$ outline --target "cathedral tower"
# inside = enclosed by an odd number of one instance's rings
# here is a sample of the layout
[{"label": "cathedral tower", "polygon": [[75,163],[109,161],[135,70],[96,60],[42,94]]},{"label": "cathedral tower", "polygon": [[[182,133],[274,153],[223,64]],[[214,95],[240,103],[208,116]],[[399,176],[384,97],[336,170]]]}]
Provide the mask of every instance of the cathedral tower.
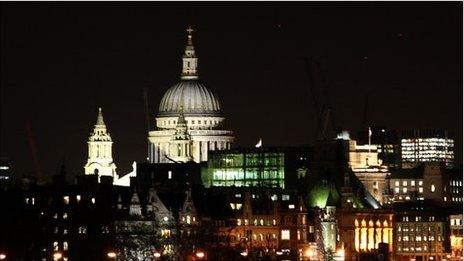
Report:
[{"label": "cathedral tower", "polygon": [[99,177],[104,176],[112,176],[113,178],[117,178],[116,173],[116,166],[113,161],[112,154],[112,145],[113,143],[109,133],[108,133],[103,117],[101,107],[99,110],[96,125],[95,123],[94,129],[90,136],[88,140],[88,158],[87,163],[84,167],[85,171],[85,174],[89,175],[92,174],[97,174]]}]

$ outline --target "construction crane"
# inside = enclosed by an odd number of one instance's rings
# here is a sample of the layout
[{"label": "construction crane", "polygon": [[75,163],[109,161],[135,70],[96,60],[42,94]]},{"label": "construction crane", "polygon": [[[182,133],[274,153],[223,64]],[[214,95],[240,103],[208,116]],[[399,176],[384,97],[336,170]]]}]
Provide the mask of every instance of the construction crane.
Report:
[{"label": "construction crane", "polygon": [[328,91],[328,84],[321,71],[320,66],[317,62],[308,58],[304,58],[306,72],[308,76],[309,82],[309,88],[313,102],[314,108],[316,115],[317,124],[316,125],[315,140],[327,139],[329,137],[328,132],[336,132],[334,117],[332,107],[330,101],[330,97]]},{"label": "construction crane", "polygon": [[40,163],[38,156],[37,149],[37,144],[35,138],[33,134],[32,127],[30,121],[26,121],[26,131],[28,139],[31,155],[33,159],[35,167],[35,171],[36,177],[38,181],[41,181],[43,177],[42,174]]}]

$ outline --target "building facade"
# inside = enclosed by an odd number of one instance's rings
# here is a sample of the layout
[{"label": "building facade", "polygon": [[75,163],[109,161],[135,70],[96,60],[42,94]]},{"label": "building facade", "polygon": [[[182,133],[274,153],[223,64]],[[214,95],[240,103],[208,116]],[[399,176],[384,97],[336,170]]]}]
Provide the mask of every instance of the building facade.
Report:
[{"label": "building facade", "polygon": [[405,168],[414,167],[421,163],[428,162],[444,162],[447,167],[452,167],[454,163],[454,140],[449,137],[447,131],[435,130],[410,130],[403,133],[401,141],[401,151],[402,167]]},{"label": "building facade", "polygon": [[100,176],[109,176],[115,179],[117,178],[116,171],[116,166],[113,161],[112,152],[112,147],[113,143],[112,139],[110,135],[107,131],[106,125],[104,121],[101,108],[99,108],[97,120],[92,133],[88,140],[88,157],[87,162],[84,167],[85,174],[90,175],[97,174],[100,180]]},{"label": "building facade", "polygon": [[151,163],[163,163],[186,162],[190,161],[201,162],[208,160],[208,151],[229,149],[234,139],[233,132],[228,130],[223,129],[225,119],[222,115],[220,102],[217,96],[199,80],[198,67],[198,59],[195,53],[192,37],[192,30],[188,28],[188,34],[187,43],[184,54],[182,58],[182,68],[181,81],[168,89],[161,100],[156,120],[156,126],[155,130],[149,132],[148,137],[150,144],[149,159]]},{"label": "building facade", "polygon": [[212,152],[208,161],[207,167],[202,169],[202,176],[203,184],[207,187],[229,187],[233,186],[238,187],[258,187],[281,188],[296,189],[299,180],[302,181],[308,173],[310,152],[308,147],[293,148],[291,147],[261,147],[259,148],[236,149]]}]

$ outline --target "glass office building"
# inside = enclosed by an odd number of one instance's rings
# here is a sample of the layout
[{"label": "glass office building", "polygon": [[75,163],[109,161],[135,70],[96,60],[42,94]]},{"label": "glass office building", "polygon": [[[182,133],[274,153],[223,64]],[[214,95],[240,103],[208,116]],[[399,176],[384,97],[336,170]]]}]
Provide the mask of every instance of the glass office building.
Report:
[{"label": "glass office building", "polygon": [[305,175],[306,170],[304,162],[308,162],[309,159],[308,154],[302,151],[295,153],[299,149],[277,148],[254,148],[252,149],[240,149],[212,152],[208,160],[208,166],[202,170],[202,175],[203,183],[206,187],[215,186],[234,186],[238,187],[247,186],[274,187],[287,188],[286,183],[288,181]]}]

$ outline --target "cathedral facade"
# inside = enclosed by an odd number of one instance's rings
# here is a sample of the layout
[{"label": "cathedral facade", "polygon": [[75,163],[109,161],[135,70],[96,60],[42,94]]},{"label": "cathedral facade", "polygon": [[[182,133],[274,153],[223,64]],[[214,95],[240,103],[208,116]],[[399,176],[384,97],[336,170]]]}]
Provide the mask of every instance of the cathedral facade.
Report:
[{"label": "cathedral facade", "polygon": [[222,128],[225,119],[222,115],[220,102],[217,96],[200,81],[198,71],[198,59],[196,55],[192,39],[192,29],[189,28],[186,48],[182,60],[182,68],[181,81],[168,89],[161,100],[156,120],[156,125],[155,130],[149,132],[148,139],[150,143],[149,160],[152,163],[165,163],[186,162],[193,161],[198,162],[207,161],[208,157],[208,151],[229,149],[234,139],[233,132]]}]

